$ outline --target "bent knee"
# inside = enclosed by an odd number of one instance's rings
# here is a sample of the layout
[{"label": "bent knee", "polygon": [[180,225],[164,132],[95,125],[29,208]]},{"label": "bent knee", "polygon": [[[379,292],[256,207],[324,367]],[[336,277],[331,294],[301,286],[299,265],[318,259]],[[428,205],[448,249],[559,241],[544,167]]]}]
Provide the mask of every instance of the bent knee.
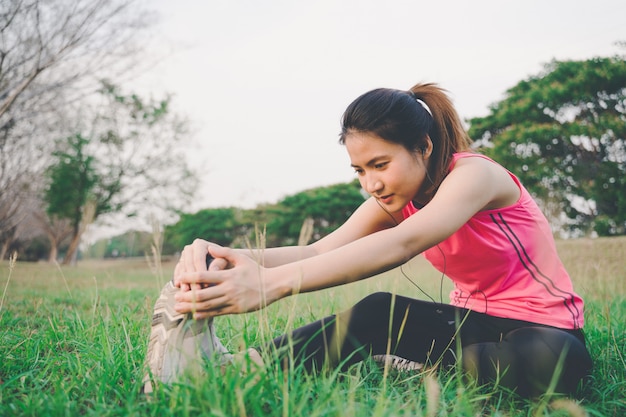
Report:
[{"label": "bent knee", "polygon": [[516,390],[523,396],[538,396],[552,389],[557,393],[574,394],[580,383],[590,374],[592,362],[584,343],[569,332],[554,328],[538,327],[528,327],[514,330],[508,333],[501,342],[480,343],[467,346],[463,349],[463,367],[467,373],[481,382],[496,381],[507,388]]},{"label": "bent knee", "polygon": [[388,292],[376,292],[365,297],[356,303],[353,308],[356,309],[356,308],[364,310],[373,309],[387,308],[391,306],[393,295]]}]

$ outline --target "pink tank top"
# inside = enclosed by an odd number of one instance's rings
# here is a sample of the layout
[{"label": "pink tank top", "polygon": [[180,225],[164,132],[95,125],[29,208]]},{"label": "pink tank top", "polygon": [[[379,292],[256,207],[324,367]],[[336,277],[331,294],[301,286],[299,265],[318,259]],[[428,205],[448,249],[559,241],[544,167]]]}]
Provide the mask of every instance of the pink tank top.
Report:
[{"label": "pink tank top", "polygon": [[[559,258],[549,224],[535,202],[514,174],[509,173],[520,189],[522,195],[514,205],[503,208],[479,212],[451,236],[439,244],[422,253],[433,266],[452,280],[455,287],[450,294],[451,304],[495,316],[533,322],[568,329],[582,328],[584,323],[583,312],[583,300],[574,292],[571,280]],[[484,155],[469,153],[459,153],[454,155],[450,171],[460,157],[481,157],[496,163]],[[419,210],[410,202],[402,211],[405,219]]]}]

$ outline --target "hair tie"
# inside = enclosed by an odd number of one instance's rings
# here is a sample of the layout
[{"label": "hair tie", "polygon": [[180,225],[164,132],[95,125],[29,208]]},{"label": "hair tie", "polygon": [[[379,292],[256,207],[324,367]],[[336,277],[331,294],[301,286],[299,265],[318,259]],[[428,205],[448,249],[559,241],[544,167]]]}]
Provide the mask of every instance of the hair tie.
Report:
[{"label": "hair tie", "polygon": [[415,98],[418,103],[429,113],[432,118],[433,116],[432,112],[431,110],[427,104],[422,100],[418,98]]}]

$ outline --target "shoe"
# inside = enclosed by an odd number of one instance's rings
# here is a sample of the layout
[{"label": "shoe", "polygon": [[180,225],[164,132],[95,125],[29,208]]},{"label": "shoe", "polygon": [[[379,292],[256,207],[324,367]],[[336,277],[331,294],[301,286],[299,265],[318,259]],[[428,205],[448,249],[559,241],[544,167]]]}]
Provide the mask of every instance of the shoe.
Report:
[{"label": "shoe", "polygon": [[394,369],[400,371],[413,371],[420,370],[424,368],[424,364],[389,354],[383,354],[379,355],[373,355],[372,358],[375,362],[383,366],[389,366],[389,368]]},{"label": "shoe", "polygon": [[212,318],[195,320],[191,313],[183,314],[174,310],[175,294],[181,290],[170,281],[165,286],[155,304],[151,327],[151,332],[146,357],[146,374],[143,380],[143,392],[149,394],[153,392],[153,382],[159,382],[167,384],[177,381],[182,374],[189,371],[201,372],[204,361],[217,360],[220,366],[232,361],[232,356],[216,336]]}]

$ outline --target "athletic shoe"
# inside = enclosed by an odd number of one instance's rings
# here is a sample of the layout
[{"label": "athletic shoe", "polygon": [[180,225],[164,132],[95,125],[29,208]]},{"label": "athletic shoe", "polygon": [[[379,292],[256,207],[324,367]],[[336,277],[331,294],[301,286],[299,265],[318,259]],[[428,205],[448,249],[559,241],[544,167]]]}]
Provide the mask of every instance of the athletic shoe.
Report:
[{"label": "athletic shoe", "polygon": [[400,371],[413,371],[420,370],[424,368],[424,364],[403,358],[393,355],[382,354],[380,355],[373,355],[372,358],[375,362],[383,366],[388,366],[392,369]]},{"label": "athletic shoe", "polygon": [[219,366],[232,361],[232,356],[216,336],[212,318],[195,320],[190,313],[186,314],[178,313],[174,308],[175,302],[175,294],[181,290],[170,281],[165,286],[155,304],[146,359],[147,372],[144,378],[143,393],[153,393],[153,380],[168,384],[177,381],[182,374],[189,371],[201,372],[205,360],[216,360]]}]

